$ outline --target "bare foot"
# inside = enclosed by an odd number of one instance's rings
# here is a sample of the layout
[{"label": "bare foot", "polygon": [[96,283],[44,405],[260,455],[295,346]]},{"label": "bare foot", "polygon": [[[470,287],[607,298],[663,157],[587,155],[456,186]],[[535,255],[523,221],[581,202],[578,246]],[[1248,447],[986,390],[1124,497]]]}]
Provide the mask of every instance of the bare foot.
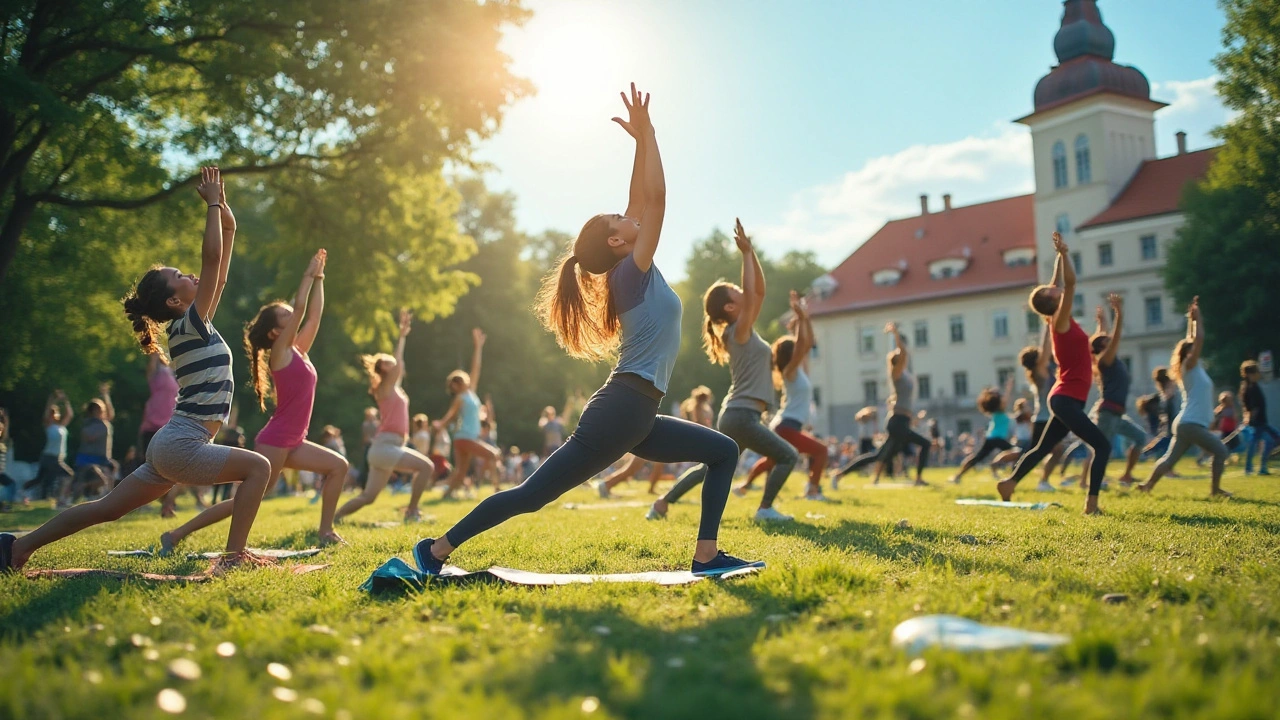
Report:
[{"label": "bare foot", "polygon": [[161,507],[161,517],[165,519],[170,519],[176,517],[176,512],[174,508],[170,507]]},{"label": "bare foot", "polygon": [[1216,498],[1229,498],[1233,496],[1233,494],[1220,488],[1211,491],[1211,497]]},{"label": "bare foot", "polygon": [[1007,479],[996,484],[996,488],[1001,497],[1004,502],[1009,502],[1016,487],[1016,483],[1012,479]]},{"label": "bare foot", "polygon": [[920,478],[917,478],[914,483],[914,487],[929,487],[929,483]]},{"label": "bare foot", "polygon": [[1084,512],[1085,515],[1102,515],[1103,513],[1098,504],[1098,499],[1097,495],[1087,496]]},{"label": "bare foot", "polygon": [[347,545],[348,543],[339,535],[333,531],[319,534],[319,547],[326,547],[332,545]]},{"label": "bare foot", "polygon": [[407,508],[404,515],[404,523],[414,523],[421,522],[421,517],[420,510],[415,508]]},{"label": "bare foot", "polygon": [[1087,516],[1104,516],[1105,514],[1101,508],[1094,507],[1091,511],[1087,506],[1083,514]]},{"label": "bare foot", "polygon": [[209,571],[210,575],[221,575],[239,567],[254,568],[278,565],[274,559],[259,555],[245,550],[240,552],[224,553],[212,561]]},{"label": "bare foot", "polygon": [[160,544],[161,546],[159,554],[162,557],[169,556],[174,550],[177,544],[170,532],[164,532],[160,537]]},{"label": "bare foot", "polygon": [[1136,486],[1136,489],[1141,492],[1149,494],[1154,487],[1154,483],[1149,482],[1143,483]]},{"label": "bare foot", "polygon": [[950,479],[951,484],[960,484],[962,478],[958,475],[953,475]]}]

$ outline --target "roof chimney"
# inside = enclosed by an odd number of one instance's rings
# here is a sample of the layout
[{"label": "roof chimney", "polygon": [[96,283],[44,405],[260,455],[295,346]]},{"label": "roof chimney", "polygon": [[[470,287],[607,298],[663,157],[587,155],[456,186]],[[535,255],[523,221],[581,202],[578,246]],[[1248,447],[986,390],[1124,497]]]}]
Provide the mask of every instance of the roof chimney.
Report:
[{"label": "roof chimney", "polygon": [[1182,131],[1176,132],[1177,146],[1177,155],[1183,155],[1187,153],[1187,133]]},{"label": "roof chimney", "polygon": [[929,215],[928,194],[921,194],[920,197],[921,209],[921,215]]},{"label": "roof chimney", "polygon": [[943,194],[944,206],[944,210],[949,212],[952,208],[951,201],[952,197],[950,193]]}]

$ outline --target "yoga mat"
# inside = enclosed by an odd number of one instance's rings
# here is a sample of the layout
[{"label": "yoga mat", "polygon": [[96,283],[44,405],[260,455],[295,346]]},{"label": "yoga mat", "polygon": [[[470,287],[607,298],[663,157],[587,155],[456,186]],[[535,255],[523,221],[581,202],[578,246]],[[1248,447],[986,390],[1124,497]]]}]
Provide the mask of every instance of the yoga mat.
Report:
[{"label": "yoga mat", "polygon": [[[529,586],[557,586],[575,584],[614,583],[648,583],[666,586],[685,585],[707,579],[687,571],[666,572],[662,571],[614,574],[573,574],[539,573],[495,566],[483,571],[470,572],[455,566],[446,566],[441,575],[433,577],[426,576],[399,558],[392,558],[378,568],[359,588],[374,594],[411,588],[420,590],[429,585],[460,586],[474,584],[505,584]],[[761,568],[746,568],[711,579],[731,578],[753,573]]]},{"label": "yoga mat", "polygon": [[1054,502],[1006,502],[988,499],[983,499],[963,498],[955,501],[957,505],[985,506],[1016,509],[1020,509],[1043,510],[1052,507],[1061,507],[1061,504]]},{"label": "yoga mat", "polygon": [[[250,548],[249,551],[258,555],[275,559],[286,559],[302,557],[310,557],[321,553],[321,548],[311,548],[302,550],[280,549],[264,549]],[[134,550],[108,550],[107,555],[117,557],[154,557],[158,554],[150,549],[136,549]],[[187,560],[202,559],[216,559],[222,555],[217,552],[207,552],[203,553],[189,553],[185,556]]]},{"label": "yoga mat", "polygon": [[563,508],[569,510],[586,510],[609,509],[649,507],[652,502],[638,501],[623,501],[621,502],[583,503],[578,503],[568,502],[563,504]]},{"label": "yoga mat", "polygon": [[1070,638],[1063,635],[1035,632],[1000,626],[988,626],[969,619],[947,615],[930,615],[910,619],[897,625],[892,632],[892,645],[906,649],[910,654],[918,654],[928,647],[934,646],[963,651],[984,651],[1023,648],[1046,650],[1069,642]]},{"label": "yoga mat", "polygon": [[[24,574],[28,579],[47,578],[68,578],[99,577],[122,580],[137,579],[155,582],[205,582],[216,577],[206,572],[193,575],[177,575],[84,568],[71,568],[69,569],[49,569],[29,571]],[[299,575],[326,569],[328,564],[318,565],[296,565],[288,567],[290,574]]]}]

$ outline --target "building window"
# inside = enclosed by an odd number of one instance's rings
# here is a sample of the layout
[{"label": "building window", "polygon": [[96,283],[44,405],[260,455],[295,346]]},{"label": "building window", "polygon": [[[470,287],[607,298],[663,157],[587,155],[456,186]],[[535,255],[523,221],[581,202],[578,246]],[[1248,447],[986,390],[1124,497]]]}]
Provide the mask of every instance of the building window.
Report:
[{"label": "building window", "polygon": [[1086,184],[1091,182],[1091,162],[1089,145],[1089,141],[1087,135],[1081,134],[1075,139],[1075,152],[1077,168],[1077,180],[1078,184]]},{"label": "building window", "polygon": [[1028,310],[1026,313],[1026,324],[1028,334],[1041,332],[1043,325],[1043,323],[1039,314],[1034,311]]},{"label": "building window", "polygon": [[972,433],[972,422],[968,419],[959,419],[957,422],[957,433],[962,435]]},{"label": "building window", "polygon": [[1055,220],[1055,228],[1061,235],[1066,236],[1070,234],[1071,228],[1070,220],[1068,215],[1064,213],[1057,216]]},{"label": "building window", "polygon": [[868,328],[864,328],[861,333],[860,352],[864,354],[873,354],[875,351],[875,330]]},{"label": "building window", "polygon": [[1085,296],[1081,293],[1077,293],[1074,295],[1073,306],[1073,316],[1077,318],[1083,318],[1085,315]]},{"label": "building window", "polygon": [[953,373],[953,389],[955,398],[963,398],[968,397],[968,383],[967,372],[963,371],[958,371]]},{"label": "building window", "polygon": [[1008,337],[1009,333],[1008,312],[1003,311],[996,311],[993,315],[993,334],[996,339],[1004,339]]},{"label": "building window", "polygon": [[914,325],[914,343],[917,348],[923,348],[928,346],[928,325],[927,321],[917,321]]},{"label": "building window", "polygon": [[964,327],[963,316],[955,315],[950,317],[949,321],[950,337],[951,343],[964,343]]},{"label": "building window", "polygon": [[866,405],[874,405],[878,403],[878,385],[876,380],[869,380],[864,382],[864,401]]},{"label": "building window", "polygon": [[1077,275],[1082,274],[1082,256],[1080,252],[1076,251],[1070,254],[1072,265]]},{"label": "building window", "polygon": [[1054,185],[1055,189],[1059,189],[1067,187],[1069,181],[1066,150],[1063,142],[1059,141],[1054,144],[1052,151],[1052,160],[1054,179]]},{"label": "building window", "polygon": [[[1005,385],[1014,374],[1014,368],[1010,367],[1002,367],[997,369],[997,386],[1002,392]],[[1006,398],[1006,402],[1011,410],[1012,407],[1012,399]]]},{"label": "building window", "polygon": [[1140,238],[1141,250],[1141,258],[1144,260],[1154,260],[1158,258],[1157,239],[1155,235],[1145,235]]},{"label": "building window", "polygon": [[926,374],[922,374],[917,377],[917,397],[922,400],[927,400],[931,399],[931,380],[930,376]]},{"label": "building window", "polygon": [[1145,298],[1144,302],[1145,306],[1146,322],[1147,327],[1158,327],[1163,325],[1163,310],[1161,298],[1157,296]]},{"label": "building window", "polygon": [[1112,244],[1108,242],[1098,244],[1099,265],[1103,267],[1108,267],[1113,265],[1113,253]]}]

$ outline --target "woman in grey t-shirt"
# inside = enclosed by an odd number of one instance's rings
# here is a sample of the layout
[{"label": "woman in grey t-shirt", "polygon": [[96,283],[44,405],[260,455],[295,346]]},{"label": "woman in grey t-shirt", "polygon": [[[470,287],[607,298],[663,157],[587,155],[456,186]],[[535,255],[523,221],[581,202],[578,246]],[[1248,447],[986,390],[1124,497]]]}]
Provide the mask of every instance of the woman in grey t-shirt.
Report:
[{"label": "woman in grey t-shirt", "polygon": [[[799,459],[797,449],[763,423],[762,414],[775,408],[771,346],[753,329],[765,295],[765,280],[759,261],[740,221],[735,222],[735,242],[742,255],[742,287],[723,281],[713,284],[704,295],[704,347],[712,363],[730,366],[731,385],[722,403],[717,429],[737,442],[740,451],[752,450],[776,463],[768,476],[760,506],[755,515],[757,521],[788,521],[794,519],[773,509],[773,502]],[[668,506],[703,480],[706,470],[701,466],[696,466],[684,474],[668,494],[654,503],[648,514],[650,518],[665,517]]]}]

